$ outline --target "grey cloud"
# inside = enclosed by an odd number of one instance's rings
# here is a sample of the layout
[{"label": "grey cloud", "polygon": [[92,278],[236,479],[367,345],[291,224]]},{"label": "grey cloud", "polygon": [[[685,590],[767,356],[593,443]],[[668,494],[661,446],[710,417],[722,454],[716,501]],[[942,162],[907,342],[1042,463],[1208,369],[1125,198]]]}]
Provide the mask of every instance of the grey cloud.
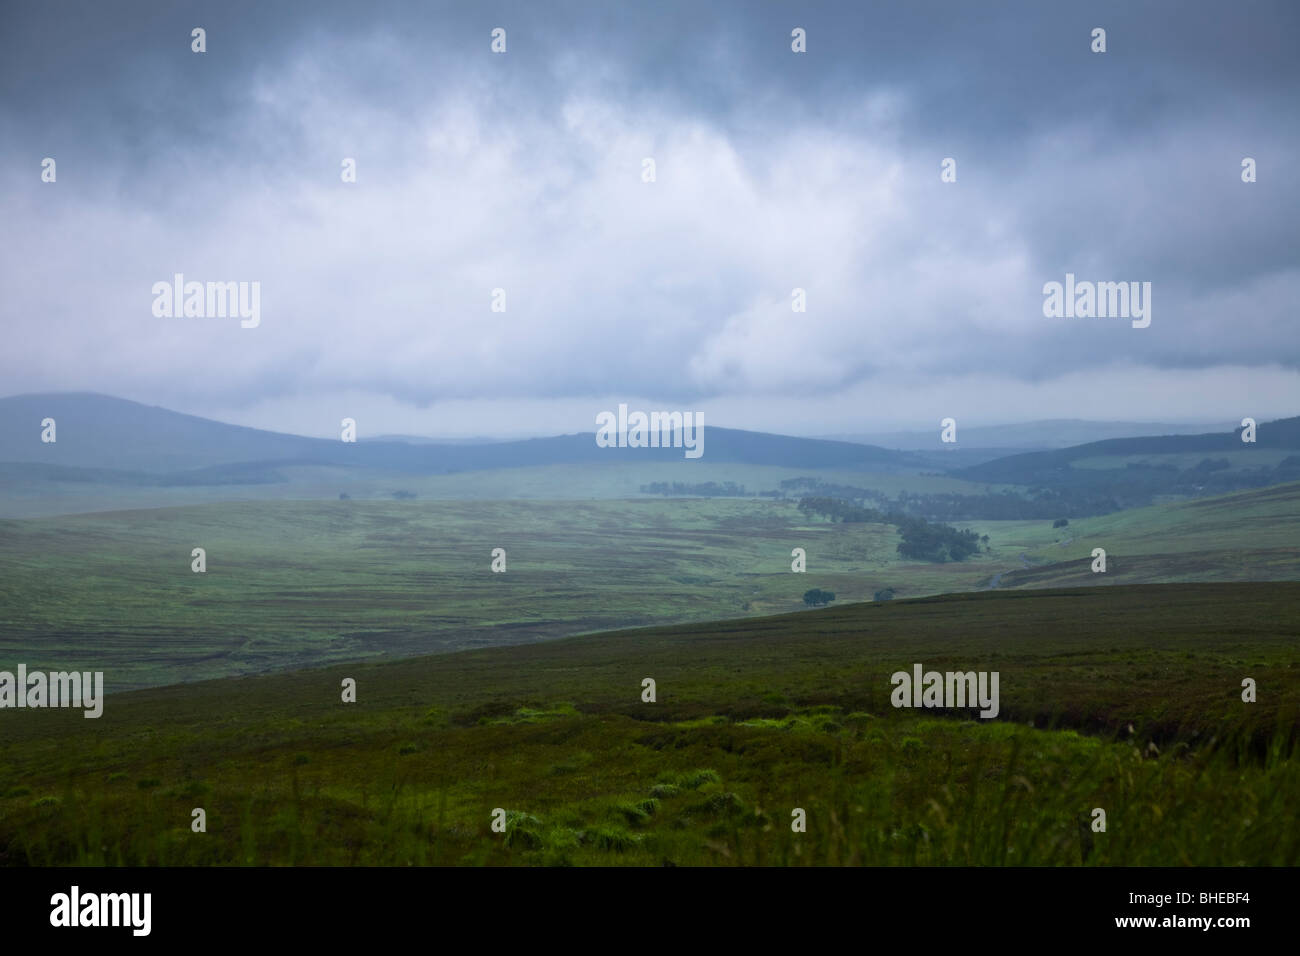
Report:
[{"label": "grey cloud", "polygon": [[[84,388],[228,405],[347,388],[419,405],[450,399],[603,397],[620,389],[694,402],[753,394],[827,396],[887,377],[913,386],[973,373],[1032,384],[1121,363],[1172,370],[1267,364],[1300,369],[1300,338],[1293,333],[1297,188],[1286,167],[1298,144],[1293,112],[1300,70],[1291,48],[1300,16],[1293,4],[1100,4],[1084,11],[1033,4],[708,4],[189,4],[17,4],[0,13],[0,164],[6,208],[4,376],[18,389]],[[154,320],[148,312],[150,283],[174,274],[262,280],[264,324],[253,334],[209,320]],[[1110,320],[1048,320],[1041,315],[1043,281],[1078,278],[1152,281],[1155,319],[1144,331]],[[507,26],[511,53],[489,56],[488,30]],[[360,183],[338,183],[341,157],[358,157]],[[809,55],[788,52],[791,26],[809,30]],[[1110,53],[1089,54],[1088,31],[1106,26]],[[59,159],[57,186],[37,181],[43,155]],[[1260,161],[1260,183],[1240,183],[1240,156]],[[938,183],[939,159],[958,158],[958,184]],[[190,54],[189,29],[207,28],[209,53]],[[509,312],[488,312],[488,291],[507,288]],[[808,288],[809,313],[790,313],[792,287]],[[640,159],[657,159],[659,182],[639,183]]]}]

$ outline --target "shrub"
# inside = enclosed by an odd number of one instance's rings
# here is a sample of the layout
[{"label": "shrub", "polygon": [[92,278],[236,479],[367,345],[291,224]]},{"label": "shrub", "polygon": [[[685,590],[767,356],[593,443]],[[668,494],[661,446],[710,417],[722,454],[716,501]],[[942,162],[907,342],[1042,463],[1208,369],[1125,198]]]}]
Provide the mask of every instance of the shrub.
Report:
[{"label": "shrub", "polygon": [[637,825],[644,822],[648,818],[648,814],[637,805],[631,804],[620,804],[613,809],[624,818],[629,825]]},{"label": "shrub", "polygon": [[835,600],[835,593],[814,588],[804,593],[803,600],[806,605],[813,606],[825,605]]},{"label": "shrub", "polygon": [[508,810],[505,816],[505,843],[507,847],[531,850],[540,848],[543,842],[539,831],[542,822],[533,815],[518,811]]},{"label": "shrub", "polygon": [[740,798],[733,792],[714,793],[705,801],[704,808],[710,813],[716,815],[732,815],[740,813],[743,809],[743,804]]},{"label": "shrub", "polygon": [[702,769],[680,776],[677,781],[678,785],[683,789],[696,790],[708,783],[715,783],[720,781],[720,776],[716,771],[709,769]]},{"label": "shrub", "polygon": [[598,849],[622,853],[635,845],[636,838],[624,830],[614,827],[594,827],[584,833],[584,841],[590,843]]}]

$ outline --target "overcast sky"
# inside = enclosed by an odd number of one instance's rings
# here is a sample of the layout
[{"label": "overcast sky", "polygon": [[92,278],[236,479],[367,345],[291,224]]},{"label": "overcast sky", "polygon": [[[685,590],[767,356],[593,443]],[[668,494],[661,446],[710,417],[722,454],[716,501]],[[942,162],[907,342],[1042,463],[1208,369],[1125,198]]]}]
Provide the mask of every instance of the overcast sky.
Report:
[{"label": "overcast sky", "polygon": [[[357,418],[362,434],[507,435],[593,431],[596,412],[617,406],[704,411],[709,424],[810,434],[1051,418],[1193,421],[1273,418],[1300,413],[1300,192],[1293,169],[1300,152],[1300,5],[1289,3],[706,2],[468,3],[54,3],[7,0],[0,7],[0,282],[0,394],[93,390],[257,427],[333,436],[343,415]],[[261,282],[261,325],[245,330],[235,318],[155,318],[152,285],[179,272],[188,280]],[[1044,317],[1044,282],[1078,280],[1151,282],[1151,326],[1139,330],[1123,319]],[[943,158],[957,160],[957,182],[940,182]],[[1256,160],[1258,182],[1242,183],[1242,158]],[[1091,53],[1093,27],[1106,29],[1106,53]],[[206,29],[206,53],[191,52],[192,28]],[[807,53],[791,52],[793,28],[806,29]],[[494,27],[506,29],[506,54],[490,51]],[[793,288],[806,289],[807,312],[791,311]],[[57,181],[41,182],[43,158],[56,159]],[[342,182],[341,162],[356,159],[357,182]],[[506,290],[506,312],[491,311],[492,289]],[[656,182],[642,182],[643,158],[655,159]]]}]

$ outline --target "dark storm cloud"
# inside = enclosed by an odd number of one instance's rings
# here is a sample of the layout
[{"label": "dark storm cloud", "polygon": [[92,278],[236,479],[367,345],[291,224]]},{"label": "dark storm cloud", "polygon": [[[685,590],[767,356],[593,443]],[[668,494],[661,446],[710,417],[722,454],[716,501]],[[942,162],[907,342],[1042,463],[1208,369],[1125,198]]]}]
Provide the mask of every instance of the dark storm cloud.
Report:
[{"label": "dark storm cloud", "polygon": [[[1298,9],[1294,4],[692,3],[688,4],[13,3],[0,11],[0,164],[6,199],[6,354],[0,368],[15,390],[81,388],[223,404],[351,389],[417,404],[446,399],[587,397],[627,390],[689,401],[757,396],[830,396],[884,381],[915,405],[935,382],[975,375],[989,383],[1049,383],[1065,374],[1259,367],[1240,384],[1294,382],[1300,350],[1291,315],[1300,284],[1294,211],[1300,195],[1286,165],[1297,150]],[[178,271],[196,279],[260,279],[266,319],[257,331],[151,317],[148,288]],[[1152,282],[1153,324],[1043,318],[1041,285],[1072,271],[1081,279]],[[341,157],[358,158],[359,184],[339,184]],[[508,29],[509,54],[488,54],[489,30]],[[57,185],[38,182],[42,156],[59,160]],[[939,184],[939,159],[958,159],[958,183]],[[488,290],[508,289],[508,313],[488,312]],[[808,54],[790,53],[791,27],[808,30]],[[1259,183],[1240,182],[1242,156],[1259,161]],[[658,182],[639,182],[641,157],[656,157]],[[809,312],[791,314],[790,290],[808,289]],[[1108,53],[1089,52],[1092,27],[1107,29]],[[190,52],[192,27],[206,28],[208,53]]]}]

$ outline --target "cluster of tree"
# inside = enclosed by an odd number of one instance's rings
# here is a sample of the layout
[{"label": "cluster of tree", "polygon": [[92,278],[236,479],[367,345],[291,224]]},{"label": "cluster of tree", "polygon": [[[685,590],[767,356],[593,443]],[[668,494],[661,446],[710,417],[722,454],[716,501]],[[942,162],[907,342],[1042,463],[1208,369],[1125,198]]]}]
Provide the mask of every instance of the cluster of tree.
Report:
[{"label": "cluster of tree", "polygon": [[1124,476],[1132,484],[1119,484],[1116,494],[1130,507],[1147,504],[1162,496],[1203,496],[1270,485],[1299,478],[1292,467],[1287,469],[1285,461],[1275,467],[1231,468],[1227,459],[1204,459],[1194,467],[1179,471],[1168,471],[1155,467],[1131,470]]},{"label": "cluster of tree", "polygon": [[[1075,519],[1113,513],[1122,509],[1148,505],[1159,498],[1171,496],[1197,497],[1300,480],[1300,455],[1292,455],[1273,466],[1233,468],[1228,458],[1206,458],[1183,471],[1169,461],[1127,463],[1124,468],[1074,468],[1066,458],[1048,457],[1039,469],[1011,469],[1018,459],[1043,458],[1040,454],[1010,457],[998,465],[1000,471],[988,471],[983,466],[965,470],[971,477],[1020,485],[1021,489],[982,494],[924,493],[901,492],[892,499],[872,489],[829,483],[810,476],[780,481],[781,494],[807,492],[799,507],[807,512],[803,502],[816,501],[818,512],[841,521],[891,521],[889,515],[897,513],[937,522],[1000,520],[1038,520]],[[823,499],[837,499],[839,506],[826,505]]]},{"label": "cluster of tree", "polygon": [[873,600],[877,602],[891,600],[895,597],[895,591],[891,586],[874,592]]},{"label": "cluster of tree", "polygon": [[802,498],[798,505],[798,510],[807,516],[820,515],[833,521],[865,523],[889,523],[887,515],[879,510],[863,507],[840,498],[819,496]]},{"label": "cluster of tree", "polygon": [[680,482],[654,482],[639,486],[642,494],[656,494],[668,496],[713,497],[743,497],[750,496],[744,486],[730,481],[720,483],[711,481],[693,484]]},{"label": "cluster of tree", "polygon": [[825,605],[835,600],[835,593],[815,588],[805,592],[803,596],[803,600],[806,605],[813,606]]},{"label": "cluster of tree", "polygon": [[799,477],[780,481],[779,488],[784,492],[803,492],[809,495],[836,498],[857,503],[876,502],[882,507],[887,507],[889,498],[876,490],[832,483],[809,477]]},{"label": "cluster of tree", "polygon": [[1054,529],[1068,526],[1069,522],[1067,518],[1059,518],[1054,521],[1053,526]]},{"label": "cluster of tree", "polygon": [[898,531],[902,539],[897,548],[898,553],[905,557],[935,562],[960,561],[979,551],[980,538],[974,531],[957,529],[948,525],[931,523],[919,518],[900,517]]},{"label": "cluster of tree", "polygon": [[[1110,513],[1124,508],[1141,507],[1171,496],[1199,497],[1270,485],[1300,479],[1300,469],[1294,460],[1284,460],[1275,466],[1231,467],[1230,458],[1204,458],[1192,467],[1181,469],[1171,461],[1149,461],[1127,462],[1123,468],[1077,468],[1059,453],[1010,456],[1009,458],[957,472],[957,477],[1026,486],[1025,500],[1049,506],[1036,513],[1003,515],[964,509],[960,516],[931,513],[932,517],[969,520],[1006,517],[1044,519],[1063,514],[1072,518]],[[1033,512],[1037,505],[1027,506]]]},{"label": "cluster of tree", "polygon": [[838,520],[867,521],[882,520],[872,516],[873,511],[886,514],[895,512],[941,522],[979,520],[1037,520],[1054,518],[1063,514],[1072,517],[1083,517],[1109,513],[1119,510],[1119,504],[1109,495],[1088,488],[1033,488],[1021,493],[1006,491],[994,494],[915,493],[901,492],[893,499],[874,490],[825,482],[815,478],[802,477],[781,481],[780,486],[783,492],[802,490],[812,493],[804,498],[832,498],[859,507],[858,516]]},{"label": "cluster of tree", "polygon": [[398,490],[393,492],[392,493],[392,498],[399,500],[406,500],[413,499],[417,497],[415,493],[407,490]]},{"label": "cluster of tree", "polygon": [[936,562],[959,561],[978,552],[981,540],[974,531],[962,531],[945,524],[938,524],[896,511],[883,512],[830,497],[812,497],[801,499],[797,508],[807,516],[819,515],[843,523],[853,522],[894,524],[902,539],[897,547],[897,552],[905,557]]}]

